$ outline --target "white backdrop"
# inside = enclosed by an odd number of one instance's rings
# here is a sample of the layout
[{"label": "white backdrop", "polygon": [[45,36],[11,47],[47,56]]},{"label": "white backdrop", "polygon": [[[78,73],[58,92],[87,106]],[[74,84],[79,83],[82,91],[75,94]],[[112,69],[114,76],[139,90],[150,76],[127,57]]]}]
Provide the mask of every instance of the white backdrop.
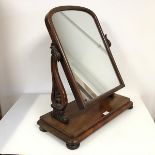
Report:
[{"label": "white backdrop", "polygon": [[[77,0],[79,1],[71,0],[66,1],[62,0],[57,1],[51,0],[13,0],[15,1],[7,0],[1,0],[0,3],[0,102],[2,106],[3,114],[6,113],[20,95],[24,93],[45,93],[51,91],[50,59],[50,38],[44,23],[44,18],[47,12],[53,7],[61,5],[78,5],[87,7],[94,11],[100,20],[104,32],[108,34],[108,36],[112,43],[112,51],[127,88],[137,90],[145,103],[151,114],[155,119],[155,81],[154,83],[155,75],[155,48],[154,44],[155,38],[155,1],[153,0],[97,0]],[[67,90],[69,91],[69,87],[65,81]],[[62,75],[65,79],[63,73]]]}]

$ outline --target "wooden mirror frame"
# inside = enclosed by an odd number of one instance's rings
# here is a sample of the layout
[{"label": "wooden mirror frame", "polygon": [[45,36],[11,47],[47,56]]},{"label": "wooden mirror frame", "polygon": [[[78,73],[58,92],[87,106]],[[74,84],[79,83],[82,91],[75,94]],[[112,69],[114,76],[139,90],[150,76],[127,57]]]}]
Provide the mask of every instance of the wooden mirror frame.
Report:
[{"label": "wooden mirror frame", "polygon": [[[111,52],[110,48],[111,44],[109,40],[107,39],[107,35],[103,33],[101,26],[97,17],[94,12],[87,8],[78,6],[61,6],[53,9],[46,15],[45,21],[48,31],[53,42],[57,48],[60,53],[62,57],[60,60],[62,66],[64,70],[66,76],[70,85],[71,89],[73,93],[79,108],[81,109],[85,108],[86,105],[76,81],[71,68],[67,59],[67,58],[60,41],[55,29],[54,25],[52,21],[52,16],[57,12],[68,10],[73,10],[82,11],[88,13],[93,18],[100,35],[105,46],[106,50],[111,62],[115,72],[120,84],[118,86],[95,98],[94,97],[93,101],[96,100],[101,99],[101,100],[112,94],[118,90],[124,87],[125,85],[117,67],[117,66]],[[92,100],[90,101],[87,102],[92,102]]]},{"label": "wooden mirror frame", "polygon": [[[51,38],[53,42],[52,41],[51,48],[51,64],[52,80],[53,84],[51,96],[52,105],[51,105],[53,109],[49,112],[42,116],[40,118],[37,123],[40,127],[40,130],[44,132],[48,131],[63,140],[66,144],[67,148],[72,150],[76,149],[80,146],[80,142],[90,135],[95,131],[127,109],[132,109],[133,105],[132,100],[131,102],[129,98],[113,93],[125,86],[112,55],[110,49],[111,44],[107,37],[103,32],[96,16],[92,11],[86,8],[77,6],[61,6],[53,9],[46,15],[45,22]],[[57,35],[54,26],[52,22],[52,15],[59,11],[63,11],[66,10],[77,10],[86,12],[90,14],[93,18],[96,24],[104,44],[108,54],[117,76],[120,82],[119,86],[96,98],[88,102],[93,102],[86,107],[81,94],[76,82],[70,66]],[[73,101],[68,104],[68,101],[66,92],[60,77],[57,64],[60,61],[66,75],[68,81],[75,97],[75,101]]]}]

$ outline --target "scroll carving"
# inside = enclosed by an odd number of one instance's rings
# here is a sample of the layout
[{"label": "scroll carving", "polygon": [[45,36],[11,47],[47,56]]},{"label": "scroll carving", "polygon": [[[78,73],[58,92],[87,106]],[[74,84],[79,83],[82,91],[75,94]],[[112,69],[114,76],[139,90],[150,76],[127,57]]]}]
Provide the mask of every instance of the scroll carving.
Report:
[{"label": "scroll carving", "polygon": [[52,104],[51,106],[53,109],[51,116],[58,120],[59,121],[63,123],[68,123],[69,120],[68,119],[65,115],[65,110],[68,102],[66,93],[63,85],[59,74],[58,69],[57,63],[60,61],[61,57],[61,56],[56,47],[54,43],[52,43],[51,46],[51,65],[52,81],[53,83],[51,97]]}]

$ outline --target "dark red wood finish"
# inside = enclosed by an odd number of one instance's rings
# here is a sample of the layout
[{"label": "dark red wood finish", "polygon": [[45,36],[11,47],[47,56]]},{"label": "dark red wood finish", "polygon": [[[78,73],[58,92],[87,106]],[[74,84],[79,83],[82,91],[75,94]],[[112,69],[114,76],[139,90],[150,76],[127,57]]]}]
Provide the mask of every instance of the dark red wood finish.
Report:
[{"label": "dark red wood finish", "polygon": [[[95,102],[94,104],[89,104],[87,108],[88,109],[79,110],[77,106],[76,101],[74,101],[69,104],[68,105],[66,109],[66,115],[70,120],[69,124],[66,125],[51,117],[51,113],[48,113],[40,117],[40,121],[39,119],[38,124],[40,126],[42,131],[47,131],[53,134],[63,140],[66,144],[69,149],[75,149],[79,147],[80,142],[90,135],[105,124],[117,116],[122,112],[127,109],[132,109],[133,105],[129,98],[119,95],[115,94],[111,97],[109,97],[104,100],[100,100],[99,102]],[[105,110],[109,112],[109,114],[105,115],[104,114]]]}]

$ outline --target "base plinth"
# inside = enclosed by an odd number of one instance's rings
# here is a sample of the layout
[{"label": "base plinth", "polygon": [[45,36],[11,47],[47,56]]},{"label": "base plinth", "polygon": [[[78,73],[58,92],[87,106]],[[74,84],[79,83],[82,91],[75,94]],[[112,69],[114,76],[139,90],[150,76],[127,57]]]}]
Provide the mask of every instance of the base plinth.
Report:
[{"label": "base plinth", "polygon": [[40,117],[40,120],[37,122],[40,127],[43,131],[47,131],[53,134],[63,140],[66,144],[67,148],[71,149],[72,150],[77,149],[79,146],[81,141],[108,122],[114,118],[122,112],[127,109],[131,109],[132,106],[133,108],[133,103],[131,102],[129,98],[119,95],[115,94],[112,98],[110,97],[102,101],[94,102],[93,103],[88,105],[88,108],[83,110],[79,110],[75,101],[72,102],[68,104],[65,115],[69,118],[69,122],[68,124],[64,124],[58,121],[54,118],[51,116],[51,112],[48,113]]}]

